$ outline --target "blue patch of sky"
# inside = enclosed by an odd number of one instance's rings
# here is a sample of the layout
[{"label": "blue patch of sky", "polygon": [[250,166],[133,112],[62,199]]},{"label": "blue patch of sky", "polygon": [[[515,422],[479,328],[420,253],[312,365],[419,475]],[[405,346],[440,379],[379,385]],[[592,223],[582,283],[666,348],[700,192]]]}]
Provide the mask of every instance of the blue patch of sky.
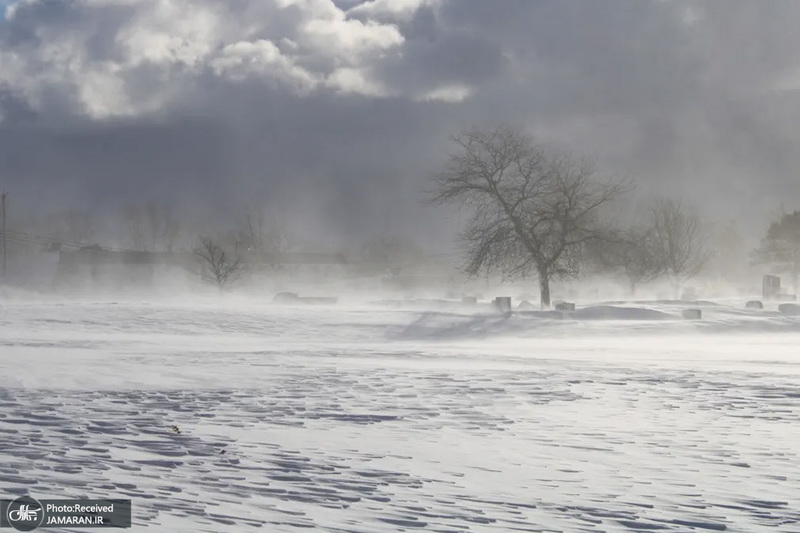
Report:
[{"label": "blue patch of sky", "polygon": [[19,0],[0,0],[0,22],[2,22],[6,17],[7,8],[11,5],[17,2]]}]

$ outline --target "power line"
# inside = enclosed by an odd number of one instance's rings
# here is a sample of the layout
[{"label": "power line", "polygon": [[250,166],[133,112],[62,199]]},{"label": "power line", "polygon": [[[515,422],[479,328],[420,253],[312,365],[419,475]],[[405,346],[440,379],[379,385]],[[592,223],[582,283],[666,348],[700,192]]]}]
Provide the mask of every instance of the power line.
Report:
[{"label": "power line", "polygon": [[8,193],[4,192],[0,195],[2,207],[2,227],[3,231],[2,250],[3,254],[2,273],[5,282],[7,271],[7,243],[6,212],[6,201]]},{"label": "power line", "polygon": [[[60,248],[65,248],[77,250],[90,245],[89,243],[39,235],[29,233],[14,231],[9,231],[5,232],[0,232],[5,239],[12,243],[21,244],[34,244],[44,246],[59,245]],[[103,246],[102,249],[110,251],[128,251],[123,249],[115,247]]]}]

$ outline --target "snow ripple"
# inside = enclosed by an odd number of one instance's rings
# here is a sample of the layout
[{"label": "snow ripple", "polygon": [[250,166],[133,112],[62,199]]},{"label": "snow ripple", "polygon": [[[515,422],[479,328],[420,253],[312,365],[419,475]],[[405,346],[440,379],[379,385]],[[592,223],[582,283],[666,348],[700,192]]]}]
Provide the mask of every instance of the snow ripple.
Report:
[{"label": "snow ripple", "polygon": [[[140,320],[126,332],[123,321],[138,309],[85,306],[73,322],[50,309],[6,310],[0,367],[0,491],[5,495],[28,494],[38,498],[111,497],[133,499],[134,530],[195,531],[294,531],[304,529],[333,532],[428,531],[566,531],[573,532],[800,531],[800,388],[795,336],[766,333],[754,340],[702,337],[624,337],[614,328],[608,338],[547,338],[513,342],[424,340],[399,341],[411,320],[407,314],[377,316],[373,313],[284,315],[184,308],[159,310],[160,321]],[[209,335],[203,325],[224,319],[232,328],[217,324]],[[114,325],[116,335],[96,325],[104,320]],[[47,331],[28,328],[33,323],[49,324]]]}]

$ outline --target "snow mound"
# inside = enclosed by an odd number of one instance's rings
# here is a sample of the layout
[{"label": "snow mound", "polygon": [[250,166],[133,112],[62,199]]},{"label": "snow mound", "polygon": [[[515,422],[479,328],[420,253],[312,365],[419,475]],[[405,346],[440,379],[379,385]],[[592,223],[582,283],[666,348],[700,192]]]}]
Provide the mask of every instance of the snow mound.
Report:
[{"label": "snow mound", "polygon": [[654,309],[638,307],[622,307],[607,305],[599,305],[579,309],[571,314],[571,318],[586,320],[630,320],[634,321],[645,320],[660,320],[677,319],[676,315],[671,314]]},{"label": "snow mound", "polygon": [[[639,305],[632,304],[622,305],[603,303],[579,308],[575,311],[514,311],[510,313],[462,313],[431,311],[422,314],[401,332],[400,339],[440,340],[451,339],[475,339],[505,336],[521,338],[530,337],[576,335],[635,335],[661,333],[689,334],[694,333],[747,333],[800,332],[800,316],[793,316],[773,310],[746,309],[742,306],[709,302],[705,305],[695,306],[696,302],[684,302],[680,305],[674,301],[664,302],[643,302]],[[702,318],[698,320],[684,320],[680,314],[683,309],[702,307]]]}]

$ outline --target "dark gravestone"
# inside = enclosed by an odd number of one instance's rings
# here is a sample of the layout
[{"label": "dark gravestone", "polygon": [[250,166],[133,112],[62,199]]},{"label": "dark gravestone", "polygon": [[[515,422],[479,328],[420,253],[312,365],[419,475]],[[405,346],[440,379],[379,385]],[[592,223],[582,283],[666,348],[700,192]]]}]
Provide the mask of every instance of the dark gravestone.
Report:
[{"label": "dark gravestone", "polygon": [[555,305],[555,310],[558,311],[575,311],[575,303],[567,302],[556,302]]},{"label": "dark gravestone", "polygon": [[784,304],[780,304],[778,308],[781,313],[785,315],[796,316],[800,316],[800,305],[792,303],[786,303]]},{"label": "dark gravestone", "polygon": [[501,312],[507,313],[511,311],[511,297],[496,297],[494,301],[494,308]]},{"label": "dark gravestone", "polygon": [[702,311],[699,309],[684,309],[682,313],[682,318],[689,320],[698,320],[702,319]]},{"label": "dark gravestone", "polygon": [[763,304],[761,301],[753,300],[754,301],[749,301],[745,304],[746,309],[763,309]]}]

